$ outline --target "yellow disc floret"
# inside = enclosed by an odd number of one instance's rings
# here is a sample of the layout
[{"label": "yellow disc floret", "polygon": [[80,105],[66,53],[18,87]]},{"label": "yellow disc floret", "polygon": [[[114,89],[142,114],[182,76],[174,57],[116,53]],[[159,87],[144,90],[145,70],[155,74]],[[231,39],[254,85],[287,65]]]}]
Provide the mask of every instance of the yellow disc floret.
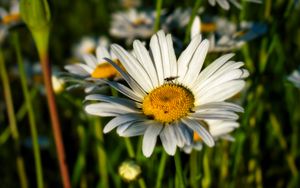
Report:
[{"label": "yellow disc floret", "polygon": [[[104,62],[106,63],[99,64],[94,70],[91,75],[92,78],[113,78],[119,75],[119,73],[111,64]],[[118,62],[117,60],[114,62],[120,66],[119,60]]]},{"label": "yellow disc floret", "polygon": [[2,18],[2,23],[5,24],[11,24],[9,23],[20,21],[20,14],[8,14],[10,15],[6,15],[6,16]]},{"label": "yellow disc floret", "polygon": [[169,123],[179,119],[186,116],[191,110],[194,106],[194,97],[191,91],[183,86],[171,83],[167,83],[157,88],[152,91],[144,98],[142,106],[143,111],[145,115],[163,123]]}]

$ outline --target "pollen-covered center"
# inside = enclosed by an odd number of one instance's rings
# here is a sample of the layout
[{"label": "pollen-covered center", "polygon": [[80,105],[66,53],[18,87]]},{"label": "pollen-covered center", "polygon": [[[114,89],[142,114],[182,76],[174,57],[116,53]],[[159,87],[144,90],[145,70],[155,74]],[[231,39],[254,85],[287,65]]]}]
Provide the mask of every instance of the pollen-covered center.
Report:
[{"label": "pollen-covered center", "polygon": [[172,84],[165,84],[157,88],[152,91],[144,98],[142,106],[143,111],[145,115],[163,123],[169,123],[179,119],[186,116],[191,110],[194,106],[194,97],[192,93],[186,88],[180,85],[175,84],[171,83]]},{"label": "pollen-covered center", "polygon": [[12,14],[6,15],[6,16],[2,18],[2,23],[5,24],[9,24],[13,22],[19,21],[20,19],[20,14],[14,13],[16,14]]},{"label": "pollen-covered center", "polygon": [[[91,75],[92,78],[112,78],[118,75],[119,73],[111,64],[104,62],[106,63],[99,64],[94,70]],[[120,67],[120,62],[117,60],[113,61],[116,62]]]}]

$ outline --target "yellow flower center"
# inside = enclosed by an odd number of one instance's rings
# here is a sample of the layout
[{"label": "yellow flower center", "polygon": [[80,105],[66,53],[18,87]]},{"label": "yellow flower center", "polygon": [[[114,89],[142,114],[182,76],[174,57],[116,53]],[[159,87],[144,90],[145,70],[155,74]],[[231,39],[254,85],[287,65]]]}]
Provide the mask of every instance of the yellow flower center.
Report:
[{"label": "yellow flower center", "polygon": [[133,23],[134,26],[138,26],[141,25],[146,24],[146,20],[141,18],[138,18],[134,20]]},{"label": "yellow flower center", "polygon": [[20,20],[20,14],[12,14],[8,15],[2,18],[2,23],[4,24],[8,24],[12,22],[15,22]]},{"label": "yellow flower center", "polygon": [[216,25],[213,23],[202,23],[201,26],[201,32],[214,32],[216,29]]},{"label": "yellow flower center", "polygon": [[[119,73],[111,64],[107,63],[102,63],[104,64],[99,64],[94,70],[91,75],[92,78],[111,78],[115,77],[119,75]],[[120,67],[120,62],[117,60],[113,61],[116,62]]]},{"label": "yellow flower center", "polygon": [[179,119],[186,116],[191,110],[194,106],[194,102],[195,100],[193,95],[190,90],[180,85],[172,83],[167,83],[157,88],[152,91],[144,98],[142,106],[143,111],[145,115],[158,121],[164,123],[169,123]]}]

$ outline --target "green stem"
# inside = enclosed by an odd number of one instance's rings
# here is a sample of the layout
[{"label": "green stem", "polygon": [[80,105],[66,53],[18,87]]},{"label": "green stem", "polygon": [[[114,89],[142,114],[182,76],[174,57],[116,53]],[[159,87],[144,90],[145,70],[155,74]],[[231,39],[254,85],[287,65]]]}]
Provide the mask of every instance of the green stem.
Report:
[{"label": "green stem", "polygon": [[192,188],[196,188],[198,187],[197,176],[197,151],[195,151],[193,150],[190,156],[190,184]]},{"label": "green stem", "polygon": [[158,170],[158,174],[155,188],[160,188],[161,186],[163,177],[166,164],[166,163],[168,156],[165,151],[162,151],[162,154]]},{"label": "green stem", "polygon": [[209,150],[205,150],[204,153],[203,163],[204,171],[204,176],[202,180],[202,187],[205,188],[209,188],[211,185],[211,176],[210,169],[209,160],[210,162],[209,158],[210,158],[209,154]]},{"label": "green stem", "polygon": [[135,153],[133,147],[129,138],[125,137],[125,139],[124,137],[125,143],[127,150],[128,153],[130,158],[135,158]]},{"label": "green stem", "polygon": [[65,152],[62,136],[58,113],[56,105],[56,102],[51,79],[51,68],[47,51],[41,50],[41,48],[37,48],[39,49],[39,56],[42,68],[43,76],[44,83],[47,96],[47,101],[50,114],[52,129],[54,137],[58,159],[60,171],[62,179],[63,187],[66,188],[70,188],[71,186],[68,169],[66,161]]},{"label": "green stem", "polygon": [[157,32],[159,29],[160,23],[160,19],[162,4],[162,0],[156,0],[156,17],[154,25],[154,32]]},{"label": "green stem", "polygon": [[11,132],[14,142],[16,151],[18,154],[17,159],[16,159],[18,175],[20,179],[21,185],[22,188],[26,188],[28,187],[26,171],[25,172],[25,167],[23,158],[20,153],[20,144],[19,133],[17,128],[16,119],[14,111],[13,103],[9,81],[7,72],[4,60],[2,49],[0,49],[0,74],[1,74],[4,91],[4,95],[7,107],[9,122]]},{"label": "green stem", "polygon": [[18,65],[22,88],[28,113],[29,119],[30,128],[33,145],[33,149],[35,162],[37,181],[37,185],[39,188],[43,188],[44,187],[43,180],[43,174],[41,161],[40,152],[38,141],[38,136],[35,119],[33,108],[29,91],[27,86],[27,82],[26,75],[23,63],[20,46],[19,44],[18,35],[14,32],[13,39],[13,40],[15,47],[17,58]]},{"label": "green stem", "polygon": [[139,178],[138,182],[140,187],[141,188],[146,188],[146,186],[145,182],[143,178]]},{"label": "green stem", "polygon": [[180,188],[184,188],[185,187],[182,173],[181,161],[180,156],[180,152],[177,151],[174,157],[175,162],[176,174],[177,177],[179,182],[179,186]]},{"label": "green stem", "polygon": [[104,141],[103,136],[102,127],[102,123],[101,119],[97,118],[96,120],[95,118],[94,129],[93,133],[94,132],[96,140],[96,148],[98,157],[98,168],[100,175],[102,187],[109,187],[108,175],[107,168],[107,160],[106,153],[103,146]]},{"label": "green stem", "polygon": [[191,27],[194,19],[200,6],[201,2],[201,0],[196,0],[196,1],[193,8],[191,16],[189,20],[189,21],[186,31],[184,41],[185,45],[186,44],[189,42],[190,36]]},{"label": "green stem", "polygon": [[271,123],[274,131],[279,141],[279,143],[281,147],[285,152],[285,154],[286,160],[291,172],[295,177],[298,176],[299,172],[295,162],[295,158],[294,157],[288,150],[287,142],[282,133],[280,122],[277,120],[276,116],[272,113],[271,112],[270,119]]}]

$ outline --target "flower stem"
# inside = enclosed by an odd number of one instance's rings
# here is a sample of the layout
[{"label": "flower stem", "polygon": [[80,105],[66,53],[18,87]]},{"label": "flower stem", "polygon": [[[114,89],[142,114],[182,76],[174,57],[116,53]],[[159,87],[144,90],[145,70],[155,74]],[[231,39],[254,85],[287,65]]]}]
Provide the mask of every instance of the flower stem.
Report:
[{"label": "flower stem", "polygon": [[183,187],[181,188],[185,187],[182,173],[181,161],[180,156],[180,152],[177,151],[174,157],[175,162],[176,174],[177,179],[178,177],[179,187]]},{"label": "flower stem", "polygon": [[159,29],[160,23],[160,19],[162,4],[162,0],[156,0],[156,17],[154,25],[154,32],[157,32]]},{"label": "flower stem", "polygon": [[16,161],[17,167],[18,175],[20,179],[20,183],[22,188],[26,188],[28,187],[26,171],[25,170],[24,160],[21,154],[20,153],[20,144],[19,133],[17,127],[12,98],[10,85],[9,82],[6,68],[3,55],[2,49],[0,49],[0,72],[2,79],[5,100],[6,102],[10,129],[15,146],[15,149],[17,153]]},{"label": "flower stem", "polygon": [[161,186],[164,173],[164,171],[166,163],[168,156],[165,151],[162,151],[162,154],[158,170],[158,174],[156,184],[156,186],[154,187],[158,188],[162,187]]},{"label": "flower stem", "polygon": [[125,139],[124,137],[125,143],[127,150],[128,153],[130,158],[135,158],[135,153],[133,147],[129,138],[125,137]]},{"label": "flower stem", "polygon": [[197,152],[193,150],[190,156],[190,184],[192,188],[196,188],[198,187],[197,180]]},{"label": "flower stem", "polygon": [[194,19],[200,6],[201,2],[201,0],[196,0],[196,1],[193,8],[191,16],[189,20],[189,21],[186,31],[184,41],[185,44],[187,44],[189,40],[190,36],[191,27]]},{"label": "flower stem", "polygon": [[51,69],[49,61],[48,53],[39,51],[39,55],[41,64],[42,65],[43,77],[46,91],[47,97],[48,106],[50,113],[52,129],[54,136],[55,143],[58,156],[60,171],[62,177],[63,185],[64,188],[69,188],[71,187],[69,175],[67,165],[66,163],[65,152],[62,138],[61,129],[58,116],[54,92],[52,87],[51,76]]},{"label": "flower stem", "polygon": [[109,187],[108,174],[107,169],[107,160],[106,153],[103,146],[104,141],[103,137],[102,126],[102,119],[97,119],[99,118],[95,119],[94,120],[94,132],[96,140],[96,148],[98,157],[98,168],[102,182],[102,186],[100,187]]},{"label": "flower stem", "polygon": [[26,107],[28,112],[31,135],[32,139],[34,156],[36,169],[37,182],[37,186],[40,188],[44,187],[43,179],[43,175],[40,152],[38,141],[38,136],[35,119],[34,113],[31,100],[30,94],[27,86],[27,82],[26,75],[23,63],[20,46],[17,33],[14,33],[13,38],[13,42],[14,42],[17,59],[21,81],[22,88],[25,100]]}]

